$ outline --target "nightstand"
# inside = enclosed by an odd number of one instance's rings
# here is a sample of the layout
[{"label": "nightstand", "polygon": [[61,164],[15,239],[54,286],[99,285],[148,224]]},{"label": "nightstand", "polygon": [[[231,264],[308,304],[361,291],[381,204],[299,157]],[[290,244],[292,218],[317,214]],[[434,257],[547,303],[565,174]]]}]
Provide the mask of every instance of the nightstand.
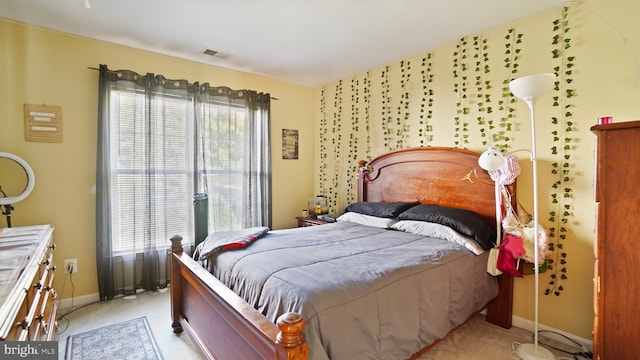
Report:
[{"label": "nightstand", "polygon": [[302,217],[300,216],[295,218],[298,220],[298,227],[303,227],[320,225],[329,224],[330,222],[322,220],[309,217]]}]

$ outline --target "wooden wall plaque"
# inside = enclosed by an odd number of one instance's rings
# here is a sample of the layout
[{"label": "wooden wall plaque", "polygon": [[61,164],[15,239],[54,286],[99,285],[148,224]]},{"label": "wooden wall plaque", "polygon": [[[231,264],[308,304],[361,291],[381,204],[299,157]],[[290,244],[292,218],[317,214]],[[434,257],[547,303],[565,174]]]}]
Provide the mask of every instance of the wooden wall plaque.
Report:
[{"label": "wooden wall plaque", "polygon": [[25,141],[44,142],[62,142],[62,112],[61,107],[57,106],[24,104],[25,130]]},{"label": "wooden wall plaque", "polygon": [[298,159],[298,130],[290,129],[282,129],[282,159]]}]

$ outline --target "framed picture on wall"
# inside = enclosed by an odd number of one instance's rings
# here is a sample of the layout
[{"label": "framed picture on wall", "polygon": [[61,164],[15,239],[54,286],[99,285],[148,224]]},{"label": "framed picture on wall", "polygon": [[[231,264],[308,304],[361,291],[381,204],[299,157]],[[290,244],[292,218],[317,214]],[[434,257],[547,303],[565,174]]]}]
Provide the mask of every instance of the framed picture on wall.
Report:
[{"label": "framed picture on wall", "polygon": [[290,129],[282,129],[282,159],[298,159],[298,130]]}]

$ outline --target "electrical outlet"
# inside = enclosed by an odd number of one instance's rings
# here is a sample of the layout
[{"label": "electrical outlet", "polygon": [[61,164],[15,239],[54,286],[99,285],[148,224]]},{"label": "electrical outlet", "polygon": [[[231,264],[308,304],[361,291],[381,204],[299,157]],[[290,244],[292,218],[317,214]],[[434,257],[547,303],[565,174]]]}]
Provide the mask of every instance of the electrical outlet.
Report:
[{"label": "electrical outlet", "polygon": [[76,273],[78,270],[77,259],[75,258],[71,259],[68,259],[64,260],[64,265],[65,273]]}]

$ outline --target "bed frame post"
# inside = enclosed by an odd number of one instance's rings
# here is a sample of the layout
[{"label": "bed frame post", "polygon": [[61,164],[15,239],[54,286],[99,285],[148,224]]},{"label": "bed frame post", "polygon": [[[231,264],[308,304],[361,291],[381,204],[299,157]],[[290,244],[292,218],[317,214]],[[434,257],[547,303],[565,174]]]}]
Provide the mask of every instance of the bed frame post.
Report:
[{"label": "bed frame post", "polygon": [[305,322],[301,315],[292,312],[288,312],[278,317],[277,321],[277,325],[280,330],[275,341],[286,349],[287,360],[304,360],[308,359],[308,347],[304,337],[303,330],[305,326]]},{"label": "bed frame post", "polygon": [[369,169],[367,166],[367,161],[363,160],[359,160],[358,164],[357,175],[357,198],[361,201],[366,201],[366,179],[369,173]]},{"label": "bed frame post", "polygon": [[180,314],[182,311],[182,306],[180,294],[181,294],[180,273],[180,267],[175,262],[174,256],[180,256],[183,252],[182,241],[183,237],[179,235],[175,235],[170,239],[172,244],[171,247],[172,251],[171,258],[171,264],[170,268],[172,280],[170,284],[171,306],[172,323],[173,333],[179,333],[183,331],[182,325],[180,323]]},{"label": "bed frame post", "polygon": [[499,285],[499,292],[496,298],[489,302],[487,309],[486,320],[491,323],[507,329],[511,328],[512,324],[513,287],[514,277],[504,274],[497,277]]},{"label": "bed frame post", "polygon": [[[497,277],[499,288],[499,292],[496,298],[488,303],[486,319],[487,321],[507,329],[511,328],[512,324],[513,294],[514,280],[513,276],[503,274]],[[508,193],[511,194],[510,198],[512,207],[517,208],[516,191],[516,184],[515,182],[507,186]]]}]

